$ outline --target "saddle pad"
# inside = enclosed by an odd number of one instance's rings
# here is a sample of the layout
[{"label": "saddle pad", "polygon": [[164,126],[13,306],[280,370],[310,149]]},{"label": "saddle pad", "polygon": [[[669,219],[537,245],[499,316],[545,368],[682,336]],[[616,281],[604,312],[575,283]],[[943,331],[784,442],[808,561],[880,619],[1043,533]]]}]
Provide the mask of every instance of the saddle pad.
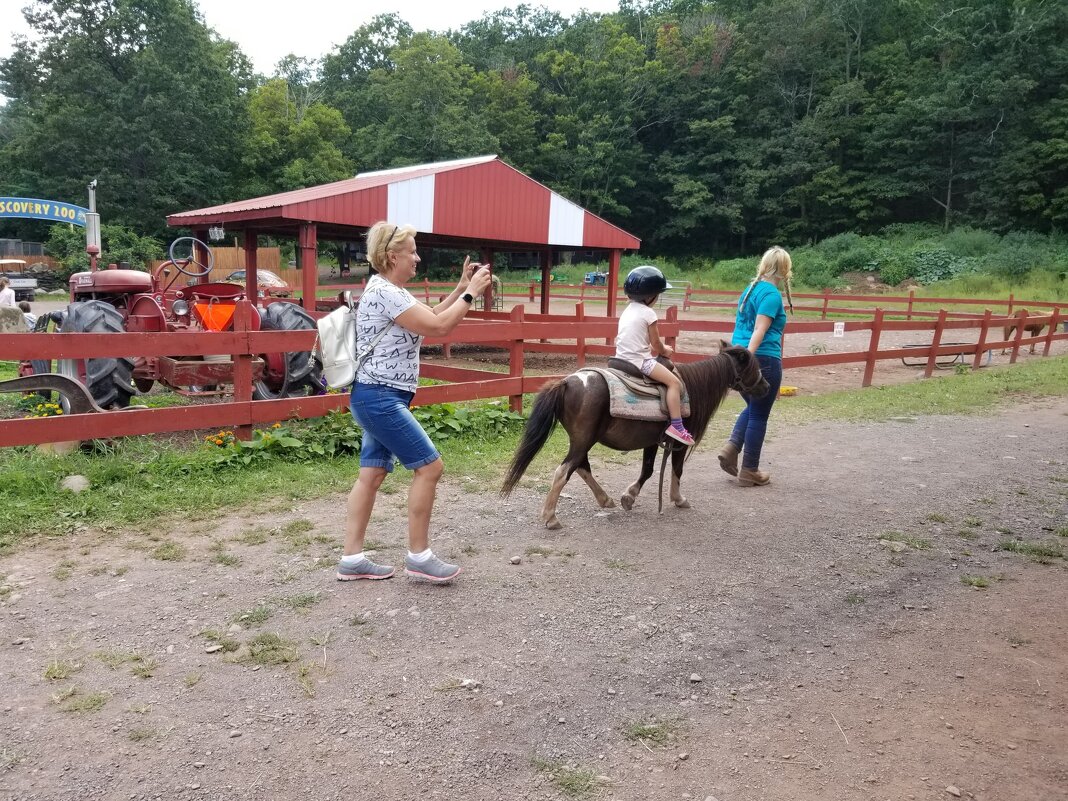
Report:
[{"label": "saddle pad", "polygon": [[[640,381],[619,371],[608,368],[589,367],[577,372],[595,372],[602,376],[608,385],[610,404],[610,415],[618,418],[651,421],[664,421],[669,420],[664,393],[665,386],[655,382]],[[682,405],[681,409],[683,418],[688,417],[690,412],[688,394],[684,386],[682,394]]]}]

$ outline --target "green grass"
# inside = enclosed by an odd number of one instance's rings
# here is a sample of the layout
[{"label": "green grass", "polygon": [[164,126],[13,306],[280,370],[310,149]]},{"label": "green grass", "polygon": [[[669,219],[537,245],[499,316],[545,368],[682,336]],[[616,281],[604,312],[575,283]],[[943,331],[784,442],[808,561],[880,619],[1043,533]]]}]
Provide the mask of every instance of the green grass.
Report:
[{"label": "green grass", "polygon": [[961,582],[967,586],[975,588],[983,589],[988,587],[990,583],[989,579],[981,576],[973,575],[963,575],[961,578]]},{"label": "green grass", "polygon": [[50,681],[55,681],[64,680],[74,673],[80,670],[82,665],[72,660],[53,660],[46,668],[43,674],[44,678]]},{"label": "green grass", "polygon": [[578,799],[589,797],[600,785],[596,772],[588,768],[568,764],[560,760],[546,760],[535,757],[532,761],[533,767],[540,773],[546,775],[554,786],[567,797]]},{"label": "green grass", "polygon": [[299,652],[295,643],[276,634],[265,632],[248,641],[248,655],[240,661],[267,666],[286,664],[298,661],[299,657]]},{"label": "green grass", "polygon": [[1031,557],[1035,561],[1044,564],[1049,564],[1055,559],[1064,558],[1064,551],[1058,545],[1047,545],[1043,543],[1026,542],[1019,540],[1007,540],[999,543],[998,549]]},{"label": "green grass", "polygon": [[676,724],[666,721],[653,721],[649,722],[632,722],[625,725],[622,729],[622,734],[628,741],[635,742],[652,743],[658,745],[664,745],[672,738],[676,730]]},{"label": "green grass", "polygon": [[[0,484],[5,490],[5,513],[0,522],[0,554],[34,538],[63,538],[84,527],[107,525],[119,529],[152,524],[157,528],[170,517],[186,520],[207,520],[232,510],[261,508],[266,498],[275,507],[347,491],[352,485],[357,465],[352,457],[312,459],[301,463],[279,460],[221,471],[215,460],[218,449],[203,447],[196,433],[190,432],[166,440],[148,437],[121,439],[103,453],[79,453],[57,457],[21,447],[0,449]],[[784,425],[799,425],[825,420],[884,420],[890,417],[929,414],[978,414],[990,412],[1011,399],[1068,395],[1068,357],[1055,357],[897,386],[851,390],[819,396],[800,396],[776,407],[776,417]],[[478,436],[453,437],[436,442],[448,468],[448,479],[495,491],[517,444],[520,431],[513,429],[494,440]],[[528,469],[521,486],[533,486],[547,478],[566,452],[566,434],[559,428]],[[57,493],[53,490],[66,475],[85,474],[95,491],[81,494]],[[278,531],[291,547],[305,547],[309,521],[294,521]],[[410,478],[408,471],[399,471],[387,478],[383,491],[406,493]],[[153,554],[160,559],[185,559],[185,551],[176,543],[162,542]],[[235,540],[250,545],[265,543],[273,532],[252,527]],[[740,409],[740,400],[731,396],[714,422],[721,422]]]},{"label": "green grass", "polygon": [[895,531],[886,531],[877,535],[877,539],[882,539],[892,541],[901,542],[916,550],[926,550],[931,548],[931,542],[927,539],[915,537]]}]

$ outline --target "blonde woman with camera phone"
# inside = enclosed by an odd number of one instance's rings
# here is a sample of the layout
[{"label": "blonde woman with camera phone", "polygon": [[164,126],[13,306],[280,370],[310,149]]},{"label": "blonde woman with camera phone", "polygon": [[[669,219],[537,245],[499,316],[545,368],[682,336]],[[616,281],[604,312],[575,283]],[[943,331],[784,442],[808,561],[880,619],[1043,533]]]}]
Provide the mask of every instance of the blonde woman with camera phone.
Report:
[{"label": "blonde woman with camera phone", "polygon": [[491,281],[490,270],[466,258],[458,284],[442,302],[432,308],[416,299],[404,286],[415,276],[420,259],[416,246],[414,226],[382,222],[373,225],[367,235],[368,257],[378,274],[370,278],[360,299],[356,322],[358,342],[378,342],[359,368],[351,395],[350,410],[363,431],[359,476],[348,498],[343,556],[337,570],[337,580],[386,579],[394,575],[394,566],[376,564],[363,553],[365,536],[378,491],[396,461],[414,473],[408,496],[408,552],[404,561],[404,573],[413,579],[438,583],[450,582],[462,569],[439,558],[429,548],[429,528],[437,486],[444,470],[440,454],[409,409],[418,385],[420,347],[424,336],[445,336],[458,325],[472,305],[474,297],[484,292]]}]

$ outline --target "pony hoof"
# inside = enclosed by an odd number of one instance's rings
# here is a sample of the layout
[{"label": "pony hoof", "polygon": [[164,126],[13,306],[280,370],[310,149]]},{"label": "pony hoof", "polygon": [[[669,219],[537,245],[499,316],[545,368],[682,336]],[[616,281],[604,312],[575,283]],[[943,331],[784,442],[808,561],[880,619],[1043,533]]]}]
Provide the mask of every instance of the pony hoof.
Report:
[{"label": "pony hoof", "polygon": [[604,502],[601,504],[602,508],[615,508],[616,506],[615,502],[610,498],[606,498]]},{"label": "pony hoof", "polygon": [[675,502],[675,506],[678,508],[687,509],[691,508],[691,503],[686,499],[684,498],[680,500]]},{"label": "pony hoof", "polygon": [[557,530],[562,529],[562,525],[558,519],[555,516],[549,520],[545,521],[545,527],[550,530]]},{"label": "pony hoof", "polygon": [[633,497],[628,495],[621,496],[620,503],[625,510],[630,511],[633,507],[635,502]]}]

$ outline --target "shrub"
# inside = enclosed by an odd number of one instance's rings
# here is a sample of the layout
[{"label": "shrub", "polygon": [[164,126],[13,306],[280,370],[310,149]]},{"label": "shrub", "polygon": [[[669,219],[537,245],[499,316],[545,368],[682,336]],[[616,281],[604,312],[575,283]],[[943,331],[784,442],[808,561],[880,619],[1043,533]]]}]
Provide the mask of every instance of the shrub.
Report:
[{"label": "shrub", "polygon": [[920,250],[911,255],[914,265],[912,273],[920,283],[927,284],[949,279],[975,271],[978,264],[977,259],[958,257],[944,249]]},{"label": "shrub", "polygon": [[999,236],[989,231],[964,226],[952,230],[942,238],[945,249],[959,257],[980,257],[999,248]]},{"label": "shrub", "polygon": [[726,284],[743,285],[754,279],[760,259],[748,258],[735,259],[720,261],[715,264],[713,271],[714,277]]},{"label": "shrub", "polygon": [[913,260],[899,254],[890,254],[880,266],[879,271],[882,282],[891,286],[895,286],[908,279],[914,277],[915,273],[914,269],[915,265]]},{"label": "shrub", "polygon": [[797,254],[793,260],[793,280],[795,284],[818,290],[842,286],[842,282],[837,273],[831,265],[817,254],[811,252]]}]

